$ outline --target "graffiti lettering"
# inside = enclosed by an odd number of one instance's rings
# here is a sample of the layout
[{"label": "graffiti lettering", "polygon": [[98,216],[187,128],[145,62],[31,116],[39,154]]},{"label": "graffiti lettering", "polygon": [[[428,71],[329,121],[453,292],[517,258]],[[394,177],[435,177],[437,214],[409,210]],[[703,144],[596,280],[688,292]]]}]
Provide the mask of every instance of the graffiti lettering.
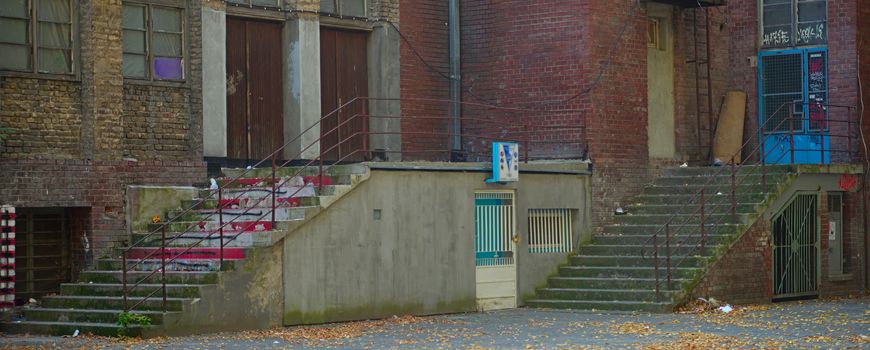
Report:
[{"label": "graffiti lettering", "polygon": [[783,30],[779,30],[769,33],[765,33],[762,39],[762,46],[775,45],[773,46],[779,45],[788,44],[790,40],[790,33]]},{"label": "graffiti lettering", "polygon": [[825,24],[821,23],[816,25],[810,25],[798,29],[796,37],[796,43],[809,43],[815,41],[824,40],[825,36]]}]

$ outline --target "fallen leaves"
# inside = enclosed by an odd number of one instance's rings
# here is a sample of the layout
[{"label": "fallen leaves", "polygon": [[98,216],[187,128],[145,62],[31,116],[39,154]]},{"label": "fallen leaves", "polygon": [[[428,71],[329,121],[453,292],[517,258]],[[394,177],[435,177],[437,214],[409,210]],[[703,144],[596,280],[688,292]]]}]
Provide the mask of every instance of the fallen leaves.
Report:
[{"label": "fallen leaves", "polygon": [[752,344],[747,340],[732,336],[723,336],[704,333],[692,332],[679,333],[677,341],[667,341],[650,344],[642,347],[642,349],[649,350],[721,350],[748,347]]},{"label": "fallen leaves", "polygon": [[610,332],[617,334],[648,335],[657,333],[656,329],[652,325],[645,323],[628,322],[615,325],[609,327]]}]

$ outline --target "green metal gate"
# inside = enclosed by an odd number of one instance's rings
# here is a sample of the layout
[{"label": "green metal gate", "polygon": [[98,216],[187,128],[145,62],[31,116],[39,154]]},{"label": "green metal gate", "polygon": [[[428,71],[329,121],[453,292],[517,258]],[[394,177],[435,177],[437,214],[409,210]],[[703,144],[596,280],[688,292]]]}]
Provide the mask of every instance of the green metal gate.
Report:
[{"label": "green metal gate", "polygon": [[773,228],[772,232],[773,248],[772,256],[773,262],[773,274],[774,300],[818,296],[819,256],[819,238],[818,197],[817,193],[799,193],[793,198],[786,208],[773,219]]}]

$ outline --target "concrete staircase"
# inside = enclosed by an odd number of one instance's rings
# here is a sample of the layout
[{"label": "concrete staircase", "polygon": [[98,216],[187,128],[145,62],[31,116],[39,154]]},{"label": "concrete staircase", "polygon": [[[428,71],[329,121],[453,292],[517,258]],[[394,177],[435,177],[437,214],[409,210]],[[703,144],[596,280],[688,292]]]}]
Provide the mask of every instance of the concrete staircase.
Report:
[{"label": "concrete staircase", "polygon": [[[661,312],[671,310],[700,279],[709,265],[724,253],[732,242],[737,239],[795,178],[795,169],[787,166],[767,166],[766,186],[762,189],[760,169],[752,167],[739,168],[736,172],[736,215],[731,215],[731,172],[727,169],[711,167],[669,168],[626,207],[627,214],[615,216],[613,224],[607,225],[587,244],[583,244],[567,263],[559,268],[558,275],[549,278],[546,286],[538,289],[535,297],[525,303],[531,307],[566,309],[584,309]],[[663,225],[673,217],[669,229],[674,234],[670,257],[672,262],[671,285],[666,284]],[[699,210],[699,198],[695,195],[702,187],[705,192],[705,249],[700,249],[701,230]],[[656,281],[651,237],[658,231],[660,292],[658,299],[655,291]],[[683,246],[677,246],[676,241],[684,241]]]},{"label": "concrete staircase", "polygon": [[[271,169],[255,169],[225,188],[223,203],[230,207],[224,210],[223,222],[236,221],[228,225],[223,233],[225,243],[223,269],[218,258],[220,247],[218,207],[218,199],[208,199],[210,189],[200,189],[200,198],[185,200],[181,207],[195,209],[183,214],[179,211],[166,213],[166,221],[173,220],[167,226],[167,240],[174,239],[165,253],[167,259],[177,256],[177,260],[168,264],[165,272],[167,295],[165,313],[163,305],[160,265],[161,234],[149,235],[145,232],[134,232],[130,240],[135,244],[126,257],[128,289],[136,282],[143,282],[130,292],[126,305],[131,307],[144,299],[132,312],[150,317],[151,327],[132,326],[126,331],[129,336],[152,336],[168,334],[187,334],[205,331],[194,322],[202,313],[196,308],[214,310],[226,302],[218,287],[227,274],[243,266],[251,250],[270,246],[280,241],[282,237],[312,218],[368,177],[368,168],[358,165],[332,167],[323,178],[323,187],[319,190],[320,177],[315,175],[315,169],[280,168],[276,174],[290,184],[277,189],[276,223],[273,227],[270,214],[260,219],[271,207]],[[94,270],[83,271],[76,282],[62,284],[59,294],[42,297],[38,307],[23,308],[10,322],[0,323],[0,331],[8,333],[23,333],[68,335],[77,330],[83,334],[116,336],[119,327],[116,323],[125,306],[123,295],[121,249],[115,249],[111,256],[98,259]],[[238,177],[245,169],[223,169],[227,178]],[[159,230],[161,224],[150,224],[147,231]],[[228,179],[218,179],[219,184],[226,184]],[[259,204],[254,204],[259,198],[267,198]],[[233,325],[239,329],[245,329],[245,325]],[[196,317],[189,317],[188,313],[196,313]]]}]

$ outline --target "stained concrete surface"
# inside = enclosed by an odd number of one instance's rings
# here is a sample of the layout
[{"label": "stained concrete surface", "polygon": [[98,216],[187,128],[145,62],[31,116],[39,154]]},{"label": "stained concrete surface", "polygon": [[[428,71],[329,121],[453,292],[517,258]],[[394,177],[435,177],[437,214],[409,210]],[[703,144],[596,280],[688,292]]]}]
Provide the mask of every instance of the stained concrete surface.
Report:
[{"label": "stained concrete surface", "polygon": [[425,317],[399,317],[386,320],[343,323],[315,326],[279,328],[267,331],[228,333],[198,336],[128,341],[124,342],[107,338],[75,338],[12,336],[0,338],[0,348],[125,349],[328,349],[590,349],[732,349],[741,348],[764,349],[870,349],[870,297],[852,299],[794,302],[767,305],[739,306],[731,314],[709,313],[662,314],[608,313],[522,309]]}]

